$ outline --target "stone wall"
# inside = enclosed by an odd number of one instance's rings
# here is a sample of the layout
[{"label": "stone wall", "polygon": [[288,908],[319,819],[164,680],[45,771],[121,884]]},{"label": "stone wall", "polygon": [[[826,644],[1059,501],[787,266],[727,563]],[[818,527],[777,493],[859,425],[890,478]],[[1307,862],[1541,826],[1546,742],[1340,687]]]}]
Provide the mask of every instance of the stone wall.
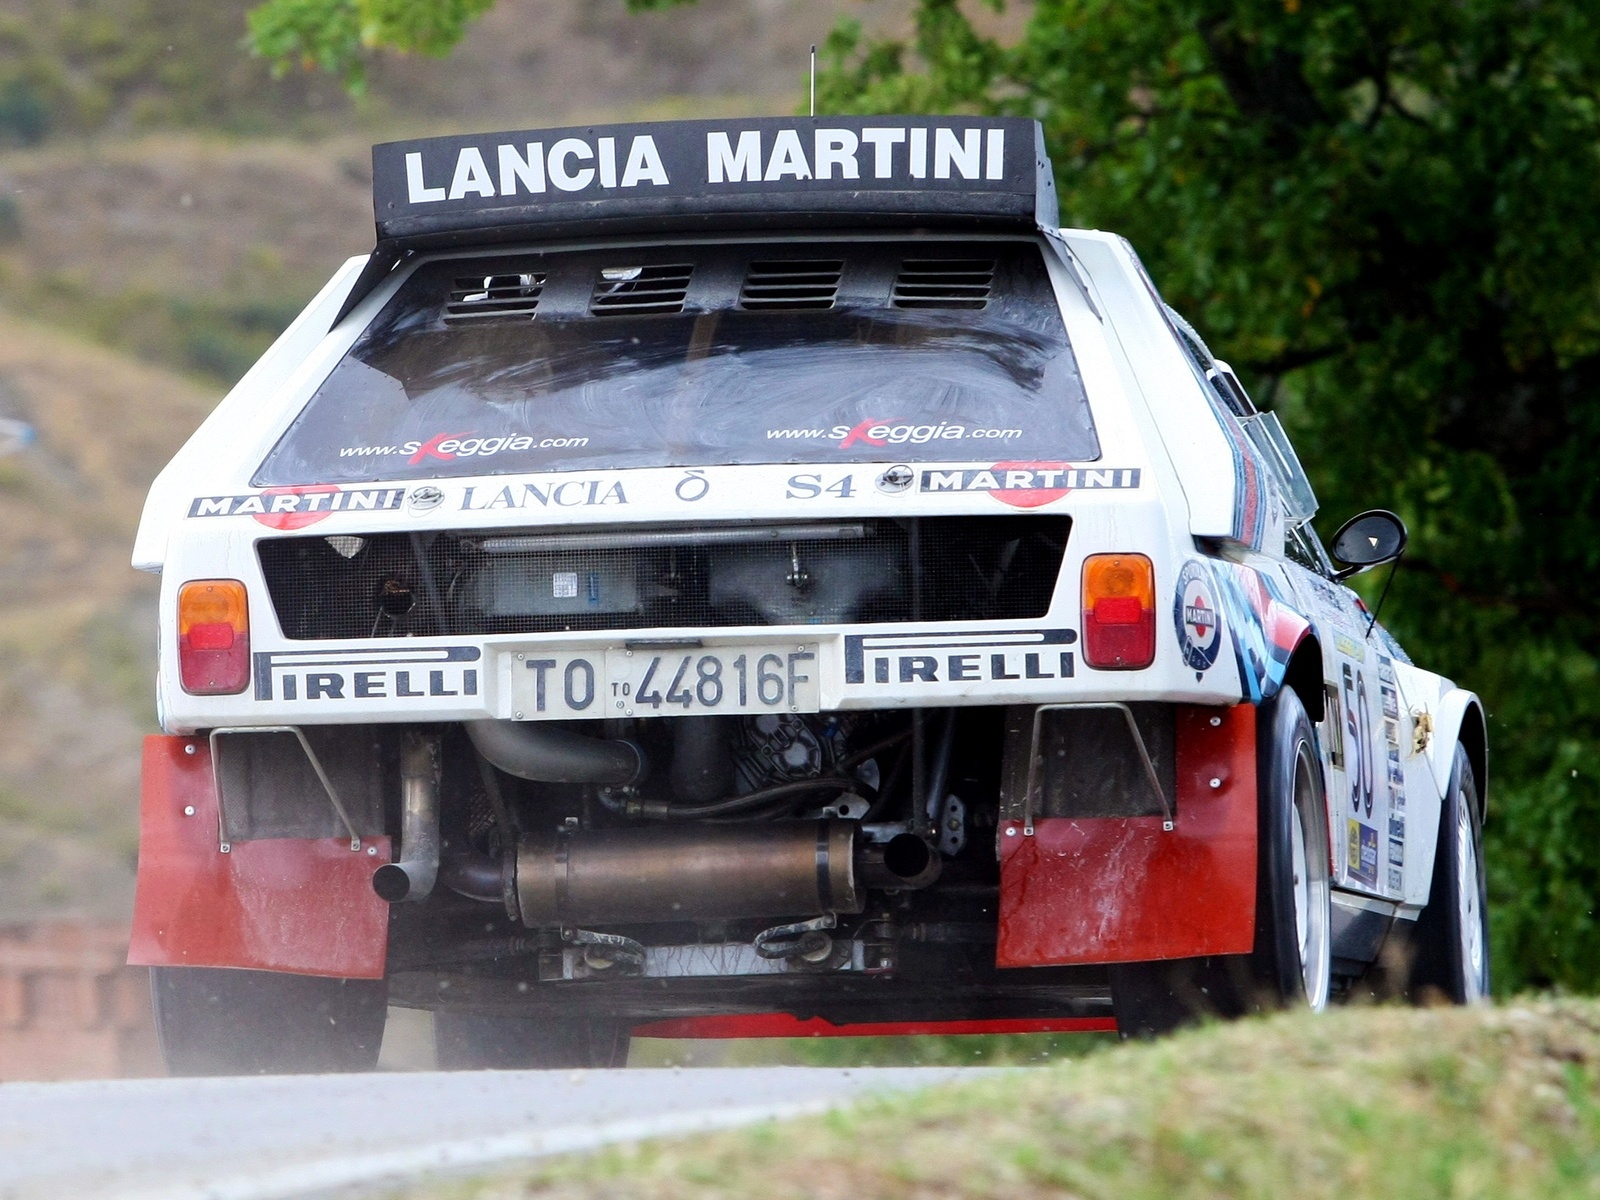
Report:
[{"label": "stone wall", "polygon": [[147,970],[125,966],[128,937],[126,925],[59,920],[0,926],[0,1081],[133,1077],[164,1074],[152,1020]]}]

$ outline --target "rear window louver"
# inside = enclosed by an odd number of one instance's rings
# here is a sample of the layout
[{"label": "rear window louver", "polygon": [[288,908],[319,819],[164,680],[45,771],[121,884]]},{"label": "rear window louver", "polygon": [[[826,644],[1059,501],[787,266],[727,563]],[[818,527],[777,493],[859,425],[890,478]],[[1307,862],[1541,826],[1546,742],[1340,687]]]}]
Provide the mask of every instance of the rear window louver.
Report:
[{"label": "rear window louver", "polygon": [[739,304],[744,310],[826,310],[834,306],[844,262],[838,260],[790,260],[790,261],[751,262],[740,293]]},{"label": "rear window louver", "polygon": [[893,288],[892,305],[897,308],[983,309],[987,305],[991,292],[995,267],[995,260],[957,259],[910,259],[904,261]]},{"label": "rear window louver", "polygon": [[454,278],[443,319],[448,325],[488,319],[530,319],[534,316],[546,279],[546,273],[530,273],[464,277]]},{"label": "rear window louver", "polygon": [[673,314],[682,312],[693,267],[689,264],[603,268],[591,296],[590,312],[596,316]]}]

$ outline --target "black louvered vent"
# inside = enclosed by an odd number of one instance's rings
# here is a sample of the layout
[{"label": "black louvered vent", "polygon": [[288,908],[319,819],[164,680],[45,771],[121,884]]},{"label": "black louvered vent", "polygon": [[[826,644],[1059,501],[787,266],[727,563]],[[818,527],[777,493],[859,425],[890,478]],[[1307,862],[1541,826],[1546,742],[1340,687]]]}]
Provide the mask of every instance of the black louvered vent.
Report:
[{"label": "black louvered vent", "polygon": [[594,316],[672,314],[683,312],[687,288],[693,268],[691,264],[674,264],[603,268],[592,295],[590,309]]},{"label": "black louvered vent", "polygon": [[986,307],[991,293],[995,268],[995,260],[961,259],[907,259],[903,263],[892,293],[892,306],[901,308],[981,309]]},{"label": "black louvered vent", "polygon": [[841,260],[790,260],[751,263],[740,293],[739,304],[745,310],[826,310],[833,306],[838,290],[843,264]]},{"label": "black louvered vent", "polygon": [[445,322],[451,324],[490,319],[533,318],[546,280],[546,273],[532,273],[461,277],[454,278],[444,317]]}]

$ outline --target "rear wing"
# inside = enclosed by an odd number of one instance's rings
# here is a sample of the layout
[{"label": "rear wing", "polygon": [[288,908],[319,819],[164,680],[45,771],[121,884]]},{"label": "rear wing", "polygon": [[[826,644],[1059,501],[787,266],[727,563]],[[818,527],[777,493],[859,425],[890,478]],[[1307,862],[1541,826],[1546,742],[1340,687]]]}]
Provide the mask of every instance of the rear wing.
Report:
[{"label": "rear wing", "polygon": [[373,195],[378,245],[339,315],[341,319],[407,255],[422,250],[557,238],[738,229],[895,228],[1053,228],[1059,221],[1053,174],[1038,121],[1017,118],[828,116],[608,125],[442,137],[381,144],[373,147]]}]

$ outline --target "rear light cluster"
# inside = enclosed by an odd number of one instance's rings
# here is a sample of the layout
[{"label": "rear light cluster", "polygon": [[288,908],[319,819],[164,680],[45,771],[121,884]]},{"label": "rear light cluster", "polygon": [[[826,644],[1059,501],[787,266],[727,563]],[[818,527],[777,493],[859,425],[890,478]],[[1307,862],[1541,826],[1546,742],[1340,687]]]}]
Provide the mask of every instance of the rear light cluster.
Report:
[{"label": "rear light cluster", "polygon": [[1154,575],[1150,559],[1140,554],[1095,554],[1085,559],[1082,589],[1083,629],[1083,657],[1088,666],[1104,670],[1129,670],[1150,667],[1155,653]]},{"label": "rear light cluster", "polygon": [[195,580],[182,585],[178,594],[178,651],[181,683],[185,692],[194,695],[221,695],[241,692],[248,685],[250,666],[248,601],[244,584],[235,580]]}]

